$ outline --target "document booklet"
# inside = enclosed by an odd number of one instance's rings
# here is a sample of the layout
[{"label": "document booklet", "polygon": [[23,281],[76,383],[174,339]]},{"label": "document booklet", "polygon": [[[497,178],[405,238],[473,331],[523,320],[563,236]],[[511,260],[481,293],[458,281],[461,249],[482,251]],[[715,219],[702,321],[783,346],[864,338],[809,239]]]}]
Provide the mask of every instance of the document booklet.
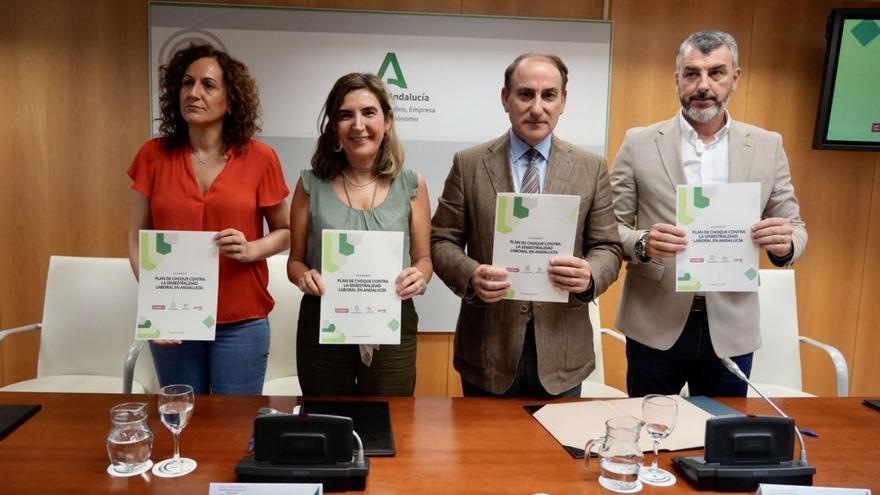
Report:
[{"label": "document booklet", "polygon": [[498,193],[496,203],[496,217],[492,264],[506,269],[511,287],[505,299],[554,302],[568,302],[569,293],[553,285],[548,274],[550,260],[558,256],[572,256],[574,249],[574,239],[576,234],[580,200],[580,196],[564,195]]},{"label": "document booklet", "polygon": [[139,234],[139,280],[138,309],[135,336],[139,340],[162,339],[213,341],[215,336],[219,275],[219,252],[214,240],[215,232],[141,230]]},{"label": "document booklet", "polygon": [[[583,448],[590,439],[599,438],[606,434],[605,422],[609,419],[620,416],[633,416],[642,419],[642,397],[602,401],[598,400],[548,404],[541,406],[527,406],[526,408],[543,427],[575,458],[582,458],[584,454]],[[672,395],[678,402],[678,415],[676,425],[671,434],[661,444],[662,450],[672,451],[702,448],[704,444],[706,421],[714,415],[676,395]],[[643,451],[648,452],[654,450],[650,436],[643,430],[639,439],[639,444]]]},{"label": "document booklet", "polygon": [[321,299],[320,312],[320,332],[319,343],[324,344],[400,344],[401,324],[401,301],[396,292],[396,278],[402,270],[404,237],[402,232],[380,231],[354,231],[323,229],[322,234],[322,275],[328,289]]},{"label": "document booklet", "polygon": [[761,211],[760,200],[761,194],[760,183],[729,183],[700,186],[682,185],[677,186],[677,226],[685,231],[688,241],[687,248],[676,256],[676,292],[758,292],[759,249],[751,237],[751,226],[760,220]]}]

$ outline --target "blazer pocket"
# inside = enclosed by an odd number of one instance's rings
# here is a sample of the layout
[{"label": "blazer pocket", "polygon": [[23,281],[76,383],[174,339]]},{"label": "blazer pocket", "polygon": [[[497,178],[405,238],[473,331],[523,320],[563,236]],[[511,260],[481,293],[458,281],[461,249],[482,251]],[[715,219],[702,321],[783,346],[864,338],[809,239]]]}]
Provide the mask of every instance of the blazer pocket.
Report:
[{"label": "blazer pocket", "polygon": [[646,263],[630,264],[627,265],[627,273],[631,273],[634,275],[640,276],[659,283],[662,279],[666,269],[666,265],[655,261],[651,261]]},{"label": "blazer pocket", "polygon": [[475,368],[481,369],[485,367],[486,361],[486,325],[488,306],[481,301],[473,303],[463,300],[456,327],[455,344],[455,355]]}]

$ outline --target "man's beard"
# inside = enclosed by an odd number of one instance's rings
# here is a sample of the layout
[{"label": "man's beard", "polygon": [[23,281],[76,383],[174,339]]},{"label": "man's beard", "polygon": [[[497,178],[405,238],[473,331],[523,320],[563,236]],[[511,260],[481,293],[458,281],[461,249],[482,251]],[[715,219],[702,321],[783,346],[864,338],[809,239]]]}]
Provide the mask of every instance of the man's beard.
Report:
[{"label": "man's beard", "polygon": [[[713,119],[726,108],[727,98],[720,102],[714,97],[710,97],[705,93],[698,93],[689,100],[685,100],[685,98],[679,95],[680,101],[685,114],[693,120],[700,123],[707,123]],[[691,102],[695,100],[712,101],[716,104],[707,108],[697,108],[692,106]]]}]

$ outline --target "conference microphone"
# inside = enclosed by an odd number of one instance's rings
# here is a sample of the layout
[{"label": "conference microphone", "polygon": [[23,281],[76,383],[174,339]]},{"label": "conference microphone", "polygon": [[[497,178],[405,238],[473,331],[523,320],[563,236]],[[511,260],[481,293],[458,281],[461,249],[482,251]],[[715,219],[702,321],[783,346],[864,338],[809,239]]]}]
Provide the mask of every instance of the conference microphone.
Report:
[{"label": "conference microphone", "polygon": [[[745,374],[732,359],[726,357],[721,359],[726,368],[738,378],[743,381],[762,398],[773,407],[773,409],[785,418],[790,418],[755,386],[748,378]],[[794,430],[801,448],[798,463],[799,465],[804,466],[808,465],[806,449],[802,435],[798,427],[794,424]]]}]

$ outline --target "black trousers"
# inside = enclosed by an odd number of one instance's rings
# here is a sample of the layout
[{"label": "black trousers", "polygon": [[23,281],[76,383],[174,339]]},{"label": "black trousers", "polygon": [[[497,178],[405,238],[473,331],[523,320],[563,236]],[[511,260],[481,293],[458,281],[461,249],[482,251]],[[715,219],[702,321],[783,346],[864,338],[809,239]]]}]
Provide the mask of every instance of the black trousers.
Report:
[{"label": "black trousers", "polygon": [[[745,397],[748,389],[747,384],[728,371],[714,351],[709,332],[705,302],[702,297],[696,297],[683,331],[680,337],[670,349],[665,351],[654,349],[628,338],[626,344],[627,366],[627,384],[628,394],[632,397],[639,397],[650,394],[678,394],[687,382],[690,395]],[[747,376],[750,374],[753,354],[749,353],[744,355],[731,358]]]},{"label": "black trousers", "polygon": [[367,366],[362,363],[358,346],[353,344],[341,345],[319,344],[320,297],[304,295],[301,303],[297,332],[297,345],[296,349],[298,376],[304,395],[311,396],[321,395],[342,396],[413,396],[416,379],[417,333],[418,319],[412,299],[402,302],[401,323],[401,343],[397,345],[382,345],[374,353],[371,365]]}]

